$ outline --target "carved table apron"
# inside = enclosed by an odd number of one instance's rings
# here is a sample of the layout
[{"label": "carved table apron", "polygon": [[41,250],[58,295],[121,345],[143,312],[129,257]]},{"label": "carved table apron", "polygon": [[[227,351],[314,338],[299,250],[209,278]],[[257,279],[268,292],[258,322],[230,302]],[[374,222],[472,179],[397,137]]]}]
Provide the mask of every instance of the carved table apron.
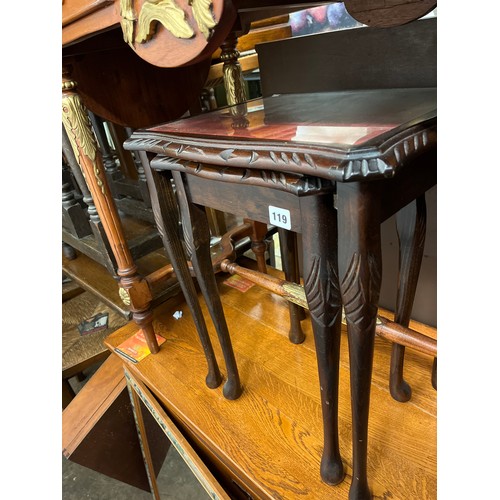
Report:
[{"label": "carved table apron", "polygon": [[[392,89],[277,96],[223,109],[207,114],[135,132],[125,144],[125,149],[147,151],[152,159],[148,168],[162,175],[171,170],[178,188],[188,246],[195,255],[201,243],[196,234],[200,226],[198,205],[207,206],[302,233],[304,286],[312,322],[318,361],[324,428],[324,447],[320,475],[326,483],[335,484],[343,479],[344,473],[338,445],[337,416],[338,392],[338,363],[341,311],[343,305],[347,322],[350,363],[353,446],[353,478],[349,498],[371,498],[366,472],[369,403],[376,317],[382,272],[381,263],[380,225],[383,221],[420,196],[436,183],[436,91],[432,89]],[[208,266],[197,277],[201,281],[210,279],[213,270]]]}]

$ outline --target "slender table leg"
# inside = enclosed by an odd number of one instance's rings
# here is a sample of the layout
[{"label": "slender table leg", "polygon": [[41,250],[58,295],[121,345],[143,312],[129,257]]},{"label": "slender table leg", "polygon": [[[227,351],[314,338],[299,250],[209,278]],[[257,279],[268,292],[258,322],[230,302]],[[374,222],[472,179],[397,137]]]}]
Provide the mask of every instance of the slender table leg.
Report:
[{"label": "slender table leg", "polygon": [[375,333],[382,269],[380,233],[379,198],[370,197],[368,183],[337,183],[337,196],[339,257],[339,273],[341,290],[347,325],[349,349],[352,421],[353,465],[352,481],[349,494],[350,500],[363,500],[372,498],[367,479],[367,452],[368,422]]},{"label": "slender table leg", "polygon": [[238,370],[222,305],[213,269],[210,252],[210,233],[208,221],[204,208],[191,203],[187,195],[181,173],[173,171],[173,176],[177,191],[179,204],[181,211],[185,241],[201,291],[204,297],[218,335],[227,371],[227,380],[224,386],[223,393],[226,398],[232,400],[236,399],[241,395],[242,391]]},{"label": "slender table leg", "polygon": [[[300,276],[297,261],[297,250],[296,233],[286,230],[282,228],[278,228],[279,241],[280,245],[282,265],[286,280],[291,282],[300,283]],[[300,320],[302,319],[303,309],[298,305],[288,301],[290,320],[289,340],[295,344],[301,344],[305,339],[305,335],[302,330]]]},{"label": "slender table leg", "polygon": [[431,382],[434,389],[437,390],[437,358],[434,358],[433,363],[432,369]]},{"label": "slender table leg", "polygon": [[[404,327],[408,327],[416,291],[421,264],[423,256],[426,230],[426,209],[425,196],[424,194],[399,211],[396,216],[400,255],[397,298],[395,316],[394,321]],[[390,393],[395,400],[406,403],[411,397],[411,388],[403,377],[405,347],[399,344],[394,343],[392,347],[390,375]]]},{"label": "slender table leg", "polygon": [[138,274],[137,269],[127,245],[119,217],[104,173],[103,162],[94,137],[87,112],[76,90],[77,84],[69,78],[69,72],[66,67],[63,71],[62,96],[62,121],[75,155],[81,168],[107,237],[111,245],[117,264],[117,270],[124,300],[131,308],[134,320],[142,330],[151,353],[157,353],[159,349],[153,326],[153,316],[150,306],[152,299],[151,291],[146,280]]},{"label": "slender table leg", "polygon": [[[267,267],[265,255],[267,249],[267,245],[265,239],[267,232],[267,224],[255,221],[249,221],[252,225],[252,234],[250,235],[251,243],[251,248],[256,258],[257,265],[259,272],[267,274]],[[245,222],[248,220],[247,218]]]},{"label": "slender table leg", "polygon": [[300,198],[302,221],[304,286],[312,322],[321,392],[324,439],[324,448],[321,463],[321,477],[326,483],[334,485],[342,481],[344,477],[344,469],[339,449],[338,432],[338,407],[339,361],[341,330],[341,299],[338,281],[337,262],[337,238],[336,215],[333,205],[332,193],[324,195],[308,196]]},{"label": "slender table leg", "polygon": [[209,388],[216,388],[221,384],[222,378],[198,299],[196,290],[186,261],[186,257],[178,234],[179,228],[179,217],[177,201],[174,194],[169,173],[155,171],[151,168],[146,152],[139,153],[143,165],[151,198],[151,202],[157,227],[168,255],[193,318],[208,365],[208,373],[206,377],[206,383]]}]

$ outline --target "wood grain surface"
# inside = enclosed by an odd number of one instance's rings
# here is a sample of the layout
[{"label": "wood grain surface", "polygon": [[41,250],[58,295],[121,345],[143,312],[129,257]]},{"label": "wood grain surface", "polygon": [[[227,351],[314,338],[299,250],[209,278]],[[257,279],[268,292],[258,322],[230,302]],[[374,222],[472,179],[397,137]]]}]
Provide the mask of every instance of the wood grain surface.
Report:
[{"label": "wood grain surface", "polygon": [[[238,401],[226,401],[222,394],[222,387],[212,390],[204,385],[206,364],[189,311],[182,301],[170,306],[168,301],[155,311],[155,330],[167,339],[157,355],[147,357],[137,365],[127,364],[129,370],[146,384],[176,420],[181,429],[219,465],[255,498],[312,499],[347,498],[351,477],[351,428],[349,370],[346,334],[342,333],[339,416],[340,447],[347,473],[345,481],[337,486],[328,486],[320,480],[319,469],[322,445],[320,394],[311,325],[308,316],[302,323],[306,338],[303,344],[295,345],[288,341],[289,308],[285,300],[256,286],[243,293],[223,283],[229,275],[218,275],[218,283],[244,390]],[[376,338],[368,443],[368,479],[375,498],[408,499],[435,499],[437,495],[436,452],[436,392],[430,383],[433,358],[407,349],[406,376],[413,389],[412,400],[404,405],[391,399],[388,386],[391,344],[383,339]],[[109,336],[105,343],[111,349],[133,334],[136,327],[130,324]],[[424,334],[435,335],[435,331],[412,321],[409,326]],[[222,361],[213,326],[207,321],[218,359]],[[182,310],[182,319],[176,320],[172,315],[177,310]],[[389,311],[380,311],[381,315],[392,317]],[[282,274],[270,269],[277,277]],[[202,302],[206,319],[208,313]]]},{"label": "wood grain surface", "polygon": [[118,359],[114,356],[110,356],[101,366],[94,376],[86,383],[85,390],[80,393],[74,404],[69,405],[63,412],[62,421],[62,440],[63,454],[66,458],[70,457],[93,427],[106,411],[118,395],[126,386],[125,378]]}]

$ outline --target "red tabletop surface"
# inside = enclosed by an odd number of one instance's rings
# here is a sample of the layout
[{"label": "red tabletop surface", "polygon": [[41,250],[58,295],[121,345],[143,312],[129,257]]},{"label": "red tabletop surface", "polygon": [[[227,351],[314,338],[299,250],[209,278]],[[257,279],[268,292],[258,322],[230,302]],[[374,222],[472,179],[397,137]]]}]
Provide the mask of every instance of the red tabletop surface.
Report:
[{"label": "red tabletop surface", "polygon": [[395,89],[363,90],[321,93],[280,95],[252,100],[245,104],[224,108],[200,115],[171,122],[149,129],[149,131],[185,137],[197,137],[216,140],[232,138],[237,140],[262,141],[329,145],[346,149],[357,148],[382,135],[398,130],[416,122],[436,116],[436,88],[420,88],[418,89]]}]

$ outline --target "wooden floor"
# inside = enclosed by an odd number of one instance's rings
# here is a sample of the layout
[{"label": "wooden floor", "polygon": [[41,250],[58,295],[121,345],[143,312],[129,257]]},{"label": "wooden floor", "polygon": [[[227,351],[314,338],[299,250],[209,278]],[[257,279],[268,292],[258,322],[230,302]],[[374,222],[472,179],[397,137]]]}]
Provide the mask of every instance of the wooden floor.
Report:
[{"label": "wooden floor", "polygon": [[[167,339],[158,354],[149,356],[135,366],[124,361],[131,372],[142,379],[173,416],[192,430],[230,470],[243,479],[254,498],[307,499],[347,499],[351,478],[351,430],[349,376],[349,364],[345,331],[342,338],[340,396],[340,447],[347,474],[343,483],[337,486],[328,486],[320,481],[319,466],[322,448],[322,425],[317,370],[311,326],[307,318],[302,323],[307,338],[302,345],[293,345],[287,339],[288,309],[285,300],[255,286],[244,293],[223,283],[228,275],[219,276],[219,286],[244,389],[243,395],[236,401],[224,400],[221,387],[211,390],[205,386],[206,365],[188,308],[183,301],[165,303],[156,310],[156,327],[158,333]],[[398,403],[391,398],[388,387],[390,343],[378,337],[376,344],[371,399],[368,452],[369,483],[375,498],[392,499],[433,499],[437,498],[436,447],[436,392],[430,383],[432,358],[407,350],[405,377],[414,391],[409,403]],[[133,334],[137,328],[131,323],[109,336],[105,343],[111,349]],[[207,321],[222,372],[224,367],[211,322]],[[411,327],[433,336],[433,331],[415,323]],[[172,316],[177,309],[183,312],[182,318],[177,320]]]}]

